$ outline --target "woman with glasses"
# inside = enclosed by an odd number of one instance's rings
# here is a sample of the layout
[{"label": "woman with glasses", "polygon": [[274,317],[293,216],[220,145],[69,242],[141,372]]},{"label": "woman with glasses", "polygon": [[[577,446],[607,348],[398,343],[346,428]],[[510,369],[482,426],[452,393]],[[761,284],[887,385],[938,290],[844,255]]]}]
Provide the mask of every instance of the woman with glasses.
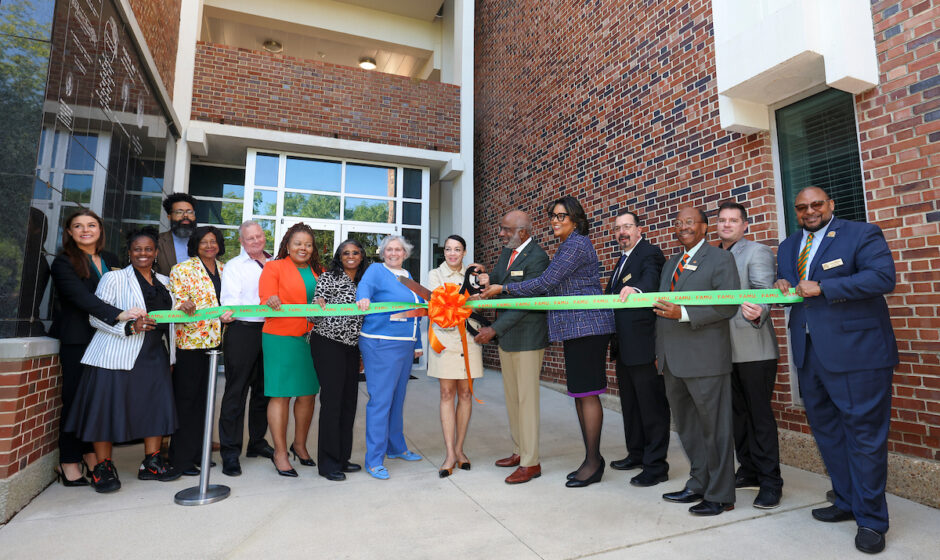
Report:
[{"label": "woman with glasses", "polygon": [[[310,347],[321,388],[318,445],[319,474],[331,481],[346,480],[346,473],[360,471],[362,466],[350,462],[353,439],[353,430],[358,398],[358,385],[360,365],[359,336],[363,322],[363,315],[345,315],[341,316],[313,318],[314,328],[310,340]],[[357,240],[347,239],[338,247],[328,270],[320,276],[316,286],[315,302],[324,308],[329,304],[354,304],[357,286],[368,266],[362,245]]]},{"label": "woman with glasses", "polygon": [[[585,459],[578,469],[568,474],[567,487],[584,487],[601,480],[605,464],[599,450],[603,417],[603,409],[598,396],[606,391],[606,351],[610,335],[615,332],[613,312],[609,310],[564,310],[547,312],[550,341],[563,343],[568,394],[576,399],[576,408],[585,448]],[[587,236],[589,228],[586,214],[578,201],[570,196],[564,196],[551,204],[547,210],[553,233],[561,242],[548,268],[537,278],[504,285],[492,284],[484,291],[484,298],[504,293],[514,297],[544,295],[555,296],[602,295],[599,273],[600,267],[596,252]]]}]

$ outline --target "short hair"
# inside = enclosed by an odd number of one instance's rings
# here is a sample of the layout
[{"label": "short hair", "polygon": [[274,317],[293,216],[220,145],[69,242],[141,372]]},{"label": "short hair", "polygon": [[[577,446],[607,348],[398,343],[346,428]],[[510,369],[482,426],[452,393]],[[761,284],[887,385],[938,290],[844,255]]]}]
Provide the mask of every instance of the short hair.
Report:
[{"label": "short hair", "polygon": [[244,234],[244,230],[252,226],[256,226],[260,228],[264,231],[264,228],[257,221],[253,220],[245,220],[239,227],[239,236],[242,236]]},{"label": "short hair", "polygon": [[446,240],[454,240],[461,244],[462,247],[465,252],[466,250],[466,242],[464,238],[459,235],[454,234],[449,236],[445,239],[445,243],[446,245]]},{"label": "short hair", "polygon": [[412,254],[414,247],[412,243],[411,243],[401,235],[391,234],[383,238],[380,242],[377,249],[377,257],[384,262],[384,252],[390,242],[395,241],[400,242],[405,251],[405,255],[404,259],[407,260]]},{"label": "short hair", "polygon": [[126,240],[127,250],[129,251],[130,247],[134,241],[141,237],[148,237],[153,241],[155,246],[157,246],[159,242],[159,234],[156,228],[152,226],[146,226],[141,228],[130,231],[126,236]]},{"label": "short hair", "polygon": [[546,212],[552,214],[555,206],[560,205],[564,207],[569,218],[573,221],[578,232],[583,235],[587,235],[589,231],[589,227],[585,211],[579,202],[569,194],[555,200],[547,207]]},{"label": "short hair", "polygon": [[197,227],[189,238],[187,244],[187,253],[189,257],[194,257],[198,255],[198,247],[203,238],[210,233],[215,236],[219,250],[217,256],[223,256],[225,252],[224,238],[221,230],[214,226],[209,225]]},{"label": "short hair", "polygon": [[171,215],[173,203],[181,202],[186,202],[190,204],[195,211],[196,205],[196,199],[187,193],[173,193],[165,198],[162,202],[163,208],[168,216]]},{"label": "short hair", "polygon": [[628,210],[624,209],[619,211],[615,217],[615,219],[629,215],[629,216],[633,217],[635,226],[640,226],[641,222],[639,216],[635,212]]},{"label": "short hair", "polygon": [[737,202],[733,201],[726,201],[719,206],[718,211],[719,215],[722,210],[739,210],[743,222],[748,222],[747,210],[743,205]]}]

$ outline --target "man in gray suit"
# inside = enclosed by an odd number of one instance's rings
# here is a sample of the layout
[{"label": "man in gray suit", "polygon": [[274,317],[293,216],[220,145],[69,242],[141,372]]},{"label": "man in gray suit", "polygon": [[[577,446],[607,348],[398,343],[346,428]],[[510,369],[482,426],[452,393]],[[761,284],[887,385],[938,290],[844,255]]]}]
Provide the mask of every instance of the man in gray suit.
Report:
[{"label": "man in gray suit", "polygon": [[[737,312],[737,306],[717,305],[680,305],[660,300],[653,305],[657,316],[656,349],[658,369],[664,376],[667,398],[674,415],[680,440],[691,464],[690,478],[682,490],[664,494],[664,500],[679,503],[700,502],[688,510],[695,515],[716,515],[734,508],[735,495],[733,434],[730,373],[732,368],[729,320]],[[708,226],[706,214],[699,209],[687,207],[680,210],[674,223],[676,237],[684,250],[671,257],[663,267],[659,288],[660,292],[677,291],[737,290],[741,286],[732,254],[705,242]]]},{"label": "man in gray suit", "polygon": [[[544,312],[506,310],[500,312],[496,321],[489,327],[483,327],[475,338],[476,343],[485,344],[498,335],[499,350],[506,404],[514,450],[510,456],[496,461],[496,467],[518,467],[505,481],[509,484],[523,483],[540,476],[539,445],[539,425],[540,421],[539,380],[544,351],[548,344],[547,324]],[[477,279],[483,286],[491,281],[503,285],[537,277],[549,266],[549,256],[531,237],[531,221],[526,213],[516,210],[506,214],[501,221],[498,235],[504,247],[490,276],[482,275]]]},{"label": "man in gray suit", "polygon": [[[769,316],[771,306],[744,302],[730,322],[733,370],[731,377],[735,448],[740,466],[736,474],[735,488],[755,488],[760,489],[753,503],[756,508],[771,509],[779,506],[783,483],[780,471],[777,425],[771,405],[775,384],[779,351],[773,326]],[[770,289],[775,279],[776,268],[774,253],[768,246],[748,240],[744,236],[748,226],[747,211],[740,203],[730,201],[722,204],[718,212],[718,235],[721,240],[721,247],[731,252],[735,260],[742,289]]]}]

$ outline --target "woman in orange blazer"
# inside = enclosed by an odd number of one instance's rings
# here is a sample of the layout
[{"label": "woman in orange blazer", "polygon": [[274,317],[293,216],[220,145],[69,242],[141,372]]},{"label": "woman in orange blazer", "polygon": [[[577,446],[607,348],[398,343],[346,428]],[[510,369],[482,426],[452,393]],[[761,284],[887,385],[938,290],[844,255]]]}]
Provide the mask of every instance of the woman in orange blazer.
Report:
[{"label": "woman in orange blazer", "polygon": [[[319,390],[319,383],[314,367],[307,336],[313,325],[304,317],[273,317],[267,319],[262,330],[263,361],[265,374],[264,392],[270,398],[267,414],[275,450],[272,460],[279,476],[298,477],[289,460],[288,451],[304,466],[316,466],[305,447],[315,408],[315,397]],[[276,259],[265,265],[259,281],[260,302],[278,311],[282,304],[307,304],[313,301],[317,278],[322,271],[312,228],[299,222],[289,228],[282,239]],[[294,407],[295,433],[293,442],[288,449],[286,439],[290,400],[296,396]]]}]

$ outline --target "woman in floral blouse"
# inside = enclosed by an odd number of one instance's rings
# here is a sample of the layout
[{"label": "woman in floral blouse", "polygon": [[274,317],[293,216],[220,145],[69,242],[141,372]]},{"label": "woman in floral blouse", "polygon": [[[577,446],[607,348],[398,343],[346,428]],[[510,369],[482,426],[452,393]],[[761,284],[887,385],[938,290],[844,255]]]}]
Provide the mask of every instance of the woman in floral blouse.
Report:
[{"label": "woman in floral blouse", "polygon": [[[198,476],[201,457],[204,418],[208,384],[209,350],[220,346],[222,335],[221,324],[232,321],[231,313],[227,313],[219,319],[197,321],[176,324],[176,364],[173,370],[173,386],[178,419],[178,426],[171,439],[169,454],[173,466],[185,475]],[[174,266],[170,273],[170,289],[178,308],[188,314],[193,314],[196,310],[218,306],[223,264],[216,259],[225,253],[224,241],[221,231],[213,226],[197,227],[188,242],[188,254],[191,258]]]},{"label": "woman in floral blouse", "polygon": [[[332,481],[345,481],[346,473],[359,471],[362,466],[350,462],[353,437],[353,426],[357,407],[360,354],[358,343],[364,316],[351,315],[316,318],[311,339],[311,350],[321,387],[318,445],[319,474]],[[362,245],[357,240],[347,239],[338,247],[332,260],[330,270],[321,275],[315,291],[316,302],[324,307],[328,304],[354,304],[357,285],[367,266]]]}]

